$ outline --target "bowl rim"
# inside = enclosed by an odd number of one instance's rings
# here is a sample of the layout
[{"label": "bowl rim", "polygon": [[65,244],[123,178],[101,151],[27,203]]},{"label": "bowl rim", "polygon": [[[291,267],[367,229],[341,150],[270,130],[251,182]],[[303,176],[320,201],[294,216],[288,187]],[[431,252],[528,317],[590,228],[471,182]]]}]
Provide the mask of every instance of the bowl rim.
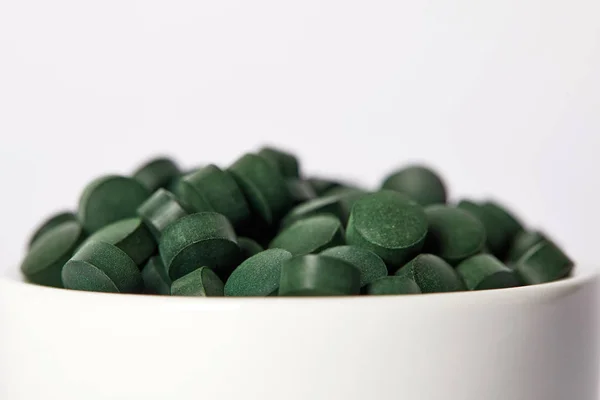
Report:
[{"label": "bowl rim", "polygon": [[9,271],[0,272],[0,296],[2,296],[3,286],[31,298],[44,297],[50,300],[54,298],[81,300],[93,301],[100,305],[104,302],[117,302],[121,304],[147,304],[155,306],[180,308],[185,307],[199,308],[221,306],[229,307],[252,306],[274,306],[281,304],[295,303],[296,305],[333,304],[370,304],[393,303],[413,305],[419,305],[427,303],[442,304],[454,304],[471,305],[479,303],[496,303],[529,302],[560,295],[600,281],[600,268],[589,265],[575,267],[571,276],[562,280],[534,285],[509,288],[486,290],[418,294],[414,295],[350,296],[295,297],[295,296],[273,298],[269,297],[204,297],[200,299],[193,297],[77,291],[43,286],[25,281],[19,272],[17,278]]}]

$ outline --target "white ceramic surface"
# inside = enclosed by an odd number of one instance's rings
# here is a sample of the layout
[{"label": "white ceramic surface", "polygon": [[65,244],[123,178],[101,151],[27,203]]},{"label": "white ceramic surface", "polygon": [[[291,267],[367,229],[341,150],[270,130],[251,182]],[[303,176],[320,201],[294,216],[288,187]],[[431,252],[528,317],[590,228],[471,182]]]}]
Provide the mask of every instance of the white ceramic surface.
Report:
[{"label": "white ceramic surface", "polygon": [[251,399],[270,400],[372,400],[596,400],[598,373],[597,275],[593,270],[578,269],[576,277],[564,281],[537,286],[473,293],[438,294],[400,297],[295,298],[169,298],[75,292],[34,286],[13,277],[0,278],[0,400],[60,399],[65,400],[185,400],[192,399],[229,400]]}]

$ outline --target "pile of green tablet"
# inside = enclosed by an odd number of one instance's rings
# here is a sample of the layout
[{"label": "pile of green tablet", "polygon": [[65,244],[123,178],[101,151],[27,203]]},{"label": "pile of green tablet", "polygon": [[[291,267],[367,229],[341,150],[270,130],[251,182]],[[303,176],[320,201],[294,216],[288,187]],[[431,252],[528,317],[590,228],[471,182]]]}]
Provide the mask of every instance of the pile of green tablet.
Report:
[{"label": "pile of green tablet", "polygon": [[436,173],[423,166],[408,166],[389,175],[378,189],[370,190],[332,180],[303,177],[296,156],[277,149],[264,148],[257,152],[244,155],[227,168],[210,165],[183,172],[171,159],[157,158],[143,165],[131,176],[103,176],[93,181],[83,190],[77,212],[62,212],[46,220],[33,234],[21,270],[30,283],[86,291],[192,296],[288,296],[377,295],[409,294],[504,288],[555,281],[570,275],[574,264],[545,234],[525,228],[517,218],[497,203],[464,200],[454,204],[448,203],[446,186]]}]

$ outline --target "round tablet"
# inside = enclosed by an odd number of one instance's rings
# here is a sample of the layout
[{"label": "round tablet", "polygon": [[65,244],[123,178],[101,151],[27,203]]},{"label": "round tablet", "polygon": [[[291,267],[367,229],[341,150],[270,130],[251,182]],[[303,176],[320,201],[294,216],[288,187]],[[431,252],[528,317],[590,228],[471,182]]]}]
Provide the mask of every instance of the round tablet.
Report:
[{"label": "round tablet", "polygon": [[48,229],[35,240],[28,253],[21,264],[21,270],[29,282],[47,286],[63,287],[61,279],[61,271],[64,265],[73,254],[75,250],[84,238],[84,234],[80,224],[76,221],[68,220]]},{"label": "round tablet", "polygon": [[201,267],[174,281],[171,287],[171,295],[176,296],[195,296],[199,297],[220,296],[224,296],[224,285],[220,278],[208,267]]},{"label": "round tablet", "polygon": [[150,232],[140,218],[129,218],[115,222],[100,229],[87,238],[82,247],[88,242],[93,241],[98,241],[108,243],[117,247],[126,253],[140,268],[149,257],[153,255],[156,249],[156,243]]},{"label": "round tablet", "polygon": [[298,159],[293,155],[284,151],[268,147],[264,147],[256,153],[262,157],[275,167],[281,174],[283,176],[287,178],[300,178],[300,171]]},{"label": "round tablet", "polygon": [[531,248],[516,262],[515,267],[522,281],[527,284],[536,284],[554,281],[564,278],[570,275],[574,265],[571,259],[559,248],[555,244],[548,240],[544,240]]},{"label": "round tablet", "polygon": [[264,158],[254,154],[246,154],[230,166],[229,170],[233,175],[243,192],[249,204],[251,209],[261,217],[267,225],[272,225],[282,217],[292,205],[292,200],[284,179],[277,169],[267,162]]},{"label": "round tablet", "polygon": [[360,271],[350,263],[335,258],[318,255],[304,255],[306,256],[294,257],[284,262],[281,271],[281,276],[278,295],[282,296],[339,296],[359,294],[360,288]]},{"label": "round tablet", "polygon": [[366,191],[356,186],[349,184],[343,184],[340,183],[340,184],[332,187],[328,189],[320,195],[323,196],[333,196],[343,194],[359,192],[366,193]]},{"label": "round tablet", "polygon": [[486,243],[490,252],[500,259],[504,259],[514,238],[522,229],[520,222],[507,211],[496,203],[490,202],[480,204],[466,200],[459,202],[458,207],[467,211],[478,218],[483,224],[486,230]]},{"label": "round tablet", "polygon": [[458,273],[462,278],[468,290],[483,290],[504,288],[520,286],[520,282],[515,271],[505,266],[502,262],[492,255],[488,254],[480,254],[471,257],[461,262],[456,269]]},{"label": "round tablet", "polygon": [[395,276],[409,278],[415,281],[419,287],[422,293],[450,292],[457,291],[461,291],[466,289],[465,284],[454,268],[441,258],[431,254],[420,254],[413,259],[395,273]]},{"label": "round tablet", "polygon": [[66,289],[102,292],[127,293],[142,293],[144,286],[140,270],[133,260],[124,252],[115,246],[106,242],[91,241],[82,246],[64,266],[62,270],[62,280]]},{"label": "round tablet", "polygon": [[223,171],[215,165],[210,164],[184,177],[183,180],[187,181],[205,200],[211,207],[215,211],[226,216],[235,227],[247,222],[250,217],[250,212],[249,207],[243,194],[236,181],[228,171]]},{"label": "round tablet", "polygon": [[160,188],[166,188],[180,173],[178,166],[171,159],[164,157],[158,157],[145,163],[134,172],[133,177],[143,185],[151,194]]},{"label": "round tablet", "polygon": [[178,193],[179,185],[180,181],[186,176],[202,168],[201,166],[197,166],[197,167],[192,168],[182,171],[174,177],[173,178],[165,188],[165,189],[174,194],[177,196],[179,195]]},{"label": "round tablet", "polygon": [[313,177],[306,180],[311,186],[318,196],[322,195],[329,190],[335,187],[342,186],[342,184],[336,180]]},{"label": "round tablet", "polygon": [[173,192],[176,196],[183,208],[189,213],[205,212],[214,211],[213,207],[209,203],[202,193],[198,192],[195,187],[186,179],[187,175],[179,178]]},{"label": "round tablet", "polygon": [[501,225],[494,222],[493,218],[490,218],[488,214],[482,209],[481,205],[469,200],[463,200],[458,203],[457,207],[468,212],[479,219],[484,226],[486,233],[486,238],[485,251],[482,248],[482,252],[486,252],[502,257],[501,253],[503,252],[508,242],[508,237],[507,233]]},{"label": "round tablet", "polygon": [[340,196],[329,196],[325,197],[319,197],[305,202],[296,206],[290,210],[282,220],[280,225],[284,228],[301,219],[311,216],[323,214],[331,214],[337,217],[341,221],[347,220],[347,212],[340,202]]},{"label": "round tablet", "polygon": [[508,251],[507,255],[506,260],[511,263],[518,261],[521,257],[524,254],[531,248],[540,242],[548,240],[541,232],[535,231],[522,231],[516,235],[511,244]]},{"label": "round tablet", "polygon": [[504,207],[495,202],[491,201],[486,201],[481,206],[484,211],[494,217],[495,221],[503,226],[508,233],[511,238],[524,229],[521,222],[510,212]]},{"label": "round tablet", "polygon": [[199,170],[204,167],[204,165],[196,164],[195,166],[188,168],[179,174],[182,176],[185,176],[193,173],[198,171]]},{"label": "round tablet", "polygon": [[406,196],[397,192],[385,190],[365,195],[354,203],[347,226],[346,237],[348,244],[364,248],[373,252],[379,256],[394,270],[421,250],[427,233],[427,220],[423,208]]},{"label": "round tablet", "polygon": [[55,214],[48,218],[44,221],[36,228],[29,241],[28,247],[30,248],[33,244],[41,235],[64,222],[71,221],[76,221],[77,219],[76,215],[69,211],[65,211]]},{"label": "round tablet", "polygon": [[344,224],[348,222],[347,221],[353,206],[355,202],[370,193],[359,188],[344,186],[337,186],[325,192],[321,197],[334,196],[339,199],[339,203],[344,211],[342,215],[342,221]]},{"label": "round tablet", "polygon": [[482,215],[481,207],[479,204],[473,201],[469,200],[462,200],[458,202],[457,207],[466,211],[477,217],[477,218],[481,219],[481,213]]},{"label": "round tablet", "polygon": [[233,228],[227,218],[220,214],[212,212],[202,212],[185,216],[169,225],[164,231],[159,242],[159,252],[172,280],[175,280],[202,266],[215,269],[228,268],[239,263],[240,251]]},{"label": "round tablet", "polygon": [[308,181],[297,179],[286,179],[286,185],[293,204],[296,205],[315,198],[317,197],[316,193]]},{"label": "round tablet", "polygon": [[203,166],[198,165],[198,166],[181,171],[177,176],[175,176],[167,186],[166,189],[172,193],[176,195],[180,195],[178,193],[179,185],[180,181],[185,177],[201,169]]},{"label": "round tablet", "polygon": [[375,280],[365,287],[364,293],[368,295],[393,295],[416,294],[422,293],[419,287],[414,280],[406,277],[392,276],[387,276]]},{"label": "round tablet", "polygon": [[171,281],[162,262],[161,258],[158,255],[150,258],[144,267],[141,272],[144,285],[144,293],[148,294],[165,295],[170,295]]},{"label": "round tablet", "polygon": [[92,233],[105,226],[113,222],[123,219],[136,216],[136,210],[150,195],[149,191],[136,180],[132,178],[111,175],[96,179],[87,186],[80,197],[78,211],[78,216],[84,228],[88,233]]},{"label": "round tablet", "polygon": [[225,284],[225,296],[268,296],[279,288],[281,269],[284,262],[292,258],[292,254],[286,250],[280,249],[268,249],[253,256],[246,260],[235,269]]},{"label": "round tablet", "polygon": [[137,213],[157,241],[159,240],[162,232],[169,224],[188,214],[183,206],[171,192],[161,188],[155,192],[137,209]]},{"label": "round tablet", "polygon": [[[238,237],[237,239],[238,245],[240,249],[240,256],[239,261],[242,262],[247,259],[256,254],[264,250],[262,246],[252,239],[245,237]],[[226,268],[222,268],[216,271],[217,274],[223,282],[227,282],[231,274],[237,265],[232,265]]]},{"label": "round tablet", "polygon": [[179,186],[182,175],[176,175],[178,176],[174,177],[164,189],[174,194],[178,194]]},{"label": "round tablet", "polygon": [[461,261],[471,256],[481,252],[486,242],[486,232],[484,226],[481,221],[470,213],[462,209],[450,206],[440,205],[434,205],[426,208],[425,211],[429,224],[429,230],[425,244],[424,251],[429,253],[436,254],[451,264],[456,265]]},{"label": "round tablet", "polygon": [[252,239],[245,237],[238,237],[238,244],[240,248],[241,252],[241,260],[245,260],[263,251],[264,249],[262,246]]},{"label": "round tablet", "polygon": [[319,252],[327,248],[344,244],[344,235],[343,228],[338,218],[330,215],[319,215],[308,217],[295,222],[278,234],[271,242],[269,248],[279,248],[287,250],[294,255],[301,255]]},{"label": "round tablet", "polygon": [[362,248],[346,245],[329,248],[321,252],[320,255],[336,258],[348,262],[356,267],[361,272],[361,279],[360,286],[363,287],[383,277],[387,276],[388,272],[386,265],[381,258],[371,251]]},{"label": "round tablet", "polygon": [[445,186],[440,177],[432,170],[426,167],[418,165],[412,165],[397,171],[386,177],[382,185],[382,189],[394,190],[406,194],[422,206],[427,206],[433,204],[445,204],[447,195]]}]

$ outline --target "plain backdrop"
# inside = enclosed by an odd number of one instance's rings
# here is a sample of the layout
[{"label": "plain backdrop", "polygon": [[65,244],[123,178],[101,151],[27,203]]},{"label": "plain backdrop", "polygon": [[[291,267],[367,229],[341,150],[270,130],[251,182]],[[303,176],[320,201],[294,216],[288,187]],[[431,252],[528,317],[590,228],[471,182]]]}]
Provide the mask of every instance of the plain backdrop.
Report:
[{"label": "plain backdrop", "polygon": [[542,228],[563,245],[578,262],[600,263],[598,244],[600,172],[600,2],[596,0],[412,1],[282,0],[154,1],[9,0],[0,2],[0,250],[6,263],[17,264],[28,234],[43,217],[61,208],[75,208],[82,188],[90,180],[104,173],[130,173],[142,160],[156,153],[170,154],[187,166],[210,162],[226,166],[241,154],[268,143],[293,151],[301,158],[304,172],[352,179],[374,188],[388,172],[408,162],[424,162],[439,170],[447,181],[453,199],[495,197],[511,207],[533,228]]}]

